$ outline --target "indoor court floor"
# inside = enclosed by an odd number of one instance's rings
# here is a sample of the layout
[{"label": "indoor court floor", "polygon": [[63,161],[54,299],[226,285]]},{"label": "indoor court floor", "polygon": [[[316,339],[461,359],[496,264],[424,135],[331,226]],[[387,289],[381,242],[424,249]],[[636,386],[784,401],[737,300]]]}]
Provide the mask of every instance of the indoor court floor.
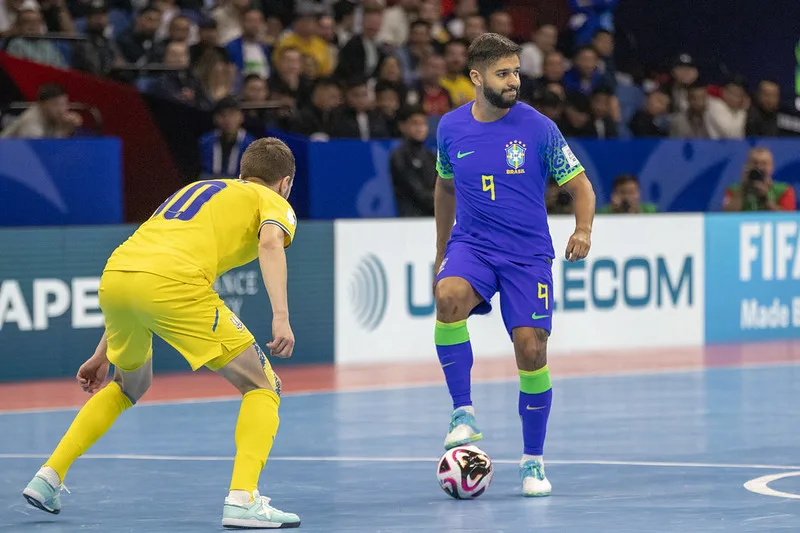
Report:
[{"label": "indoor court floor", "polygon": [[[474,501],[453,501],[437,486],[435,470],[452,407],[439,368],[434,364],[374,368],[278,367],[284,383],[280,430],[259,487],[276,507],[301,515],[301,531],[334,533],[455,532],[732,532],[800,531],[800,343],[765,344],[616,354],[611,353],[553,356],[554,397],[545,452],[546,469],[554,489],[550,498],[527,499],[520,497],[517,466],[522,448],[513,358],[475,363],[473,399],[484,439],[478,444],[495,460],[495,477],[487,493]],[[227,491],[234,450],[233,434],[239,403],[228,384],[202,370],[198,374],[159,376],[142,404],[124,413],[112,430],[69,471],[61,515],[53,516],[27,506],[20,493],[70,423],[84,396],[71,380],[0,386],[0,532],[220,532],[221,507]]]}]

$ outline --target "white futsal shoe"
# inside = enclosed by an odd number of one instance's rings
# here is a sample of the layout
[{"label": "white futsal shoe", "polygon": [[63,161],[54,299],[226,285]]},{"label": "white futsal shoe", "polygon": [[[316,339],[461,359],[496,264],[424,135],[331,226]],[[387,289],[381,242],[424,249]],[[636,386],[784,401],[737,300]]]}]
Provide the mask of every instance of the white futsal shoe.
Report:
[{"label": "white futsal shoe", "polygon": [[552,489],[551,483],[546,478],[543,461],[539,459],[523,459],[520,464],[520,476],[522,483],[522,495],[528,497],[537,497],[550,496]]},{"label": "white futsal shoe", "polygon": [[465,406],[455,409],[452,414],[449,429],[445,439],[444,446],[446,450],[476,442],[482,439],[482,435],[477,427],[473,406]]}]

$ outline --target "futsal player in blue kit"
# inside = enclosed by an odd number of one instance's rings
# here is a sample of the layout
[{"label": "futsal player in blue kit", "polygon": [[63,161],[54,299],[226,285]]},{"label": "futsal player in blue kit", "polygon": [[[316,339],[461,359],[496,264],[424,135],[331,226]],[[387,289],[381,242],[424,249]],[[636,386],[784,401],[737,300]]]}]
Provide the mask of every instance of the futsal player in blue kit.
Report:
[{"label": "futsal player in blue kit", "polygon": [[550,176],[570,193],[574,200],[576,227],[566,246],[567,261],[583,260],[589,252],[596,197],[583,169],[554,123],[528,105],[517,101],[520,85],[520,46],[497,34],[487,33],[474,40],[468,51],[469,75],[476,88],[475,100],[443,116],[438,127],[438,177],[435,190],[435,214],[437,230],[436,276],[434,289],[437,307],[435,343],[454,408],[444,445],[447,449],[481,440],[471,399],[471,372],[473,357],[466,321],[470,315],[489,313],[493,296],[499,291],[502,318],[514,346],[520,381],[519,412],[522,424],[523,450],[520,471],[523,496],[548,496],[552,486],[545,476],[543,449],[552,395],[546,352],[552,322],[553,304],[552,262],[555,257],[545,206],[545,192]]}]

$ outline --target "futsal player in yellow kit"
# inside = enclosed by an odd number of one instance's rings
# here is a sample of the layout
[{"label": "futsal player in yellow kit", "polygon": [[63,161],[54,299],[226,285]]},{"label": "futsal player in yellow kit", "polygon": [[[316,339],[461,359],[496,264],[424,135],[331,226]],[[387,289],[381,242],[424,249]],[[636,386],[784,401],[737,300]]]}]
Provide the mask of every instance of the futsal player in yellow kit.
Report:
[{"label": "futsal player in yellow kit", "polygon": [[[105,332],[94,355],[81,366],[77,377],[84,391],[95,393],[82,408],[55,450],[22,493],[31,505],[54,514],[61,512],[60,490],[69,467],[110,428],[118,416],[142,397],[152,381],[152,334],[158,335],[183,355],[193,370],[205,366],[229,380],[243,395],[235,432],[236,452],[230,489],[223,506],[222,526],[259,529],[299,527],[299,516],[273,508],[258,492],[258,481],[279,426],[280,383],[254,337],[213,290],[214,281],[224,272],[258,259],[273,311],[271,356],[290,357],[295,343],[288,316],[286,249],[295,237],[296,217],[287,200],[293,183],[296,162],[289,148],[278,139],[268,138],[251,143],[241,158],[241,180],[202,180],[182,188],[165,201],[133,235],[113,252],[102,274],[98,297],[105,320]],[[114,380],[102,388],[111,363],[115,366]]]}]

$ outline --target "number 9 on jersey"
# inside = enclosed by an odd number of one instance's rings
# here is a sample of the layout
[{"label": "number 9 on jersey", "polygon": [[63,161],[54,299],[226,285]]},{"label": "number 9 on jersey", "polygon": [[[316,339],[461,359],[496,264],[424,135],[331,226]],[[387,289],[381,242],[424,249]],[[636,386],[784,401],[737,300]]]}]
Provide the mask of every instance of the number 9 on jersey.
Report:
[{"label": "number 9 on jersey", "polygon": [[495,194],[494,175],[482,175],[482,187],[484,192],[490,192],[490,197],[493,202],[495,199]]}]

